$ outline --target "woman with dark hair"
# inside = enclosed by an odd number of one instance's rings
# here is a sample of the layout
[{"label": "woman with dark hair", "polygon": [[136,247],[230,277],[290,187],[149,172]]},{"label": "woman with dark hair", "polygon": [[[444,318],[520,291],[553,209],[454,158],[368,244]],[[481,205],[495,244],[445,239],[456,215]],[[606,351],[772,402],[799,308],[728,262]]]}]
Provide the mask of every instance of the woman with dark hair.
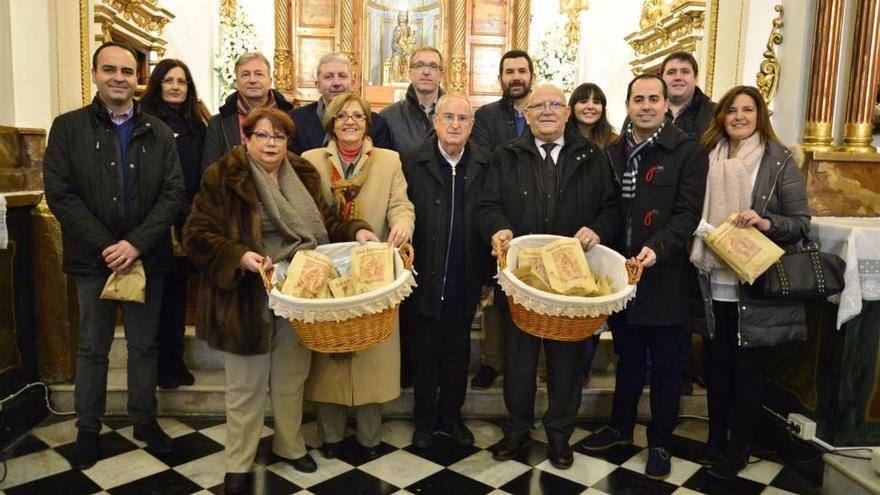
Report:
[{"label": "woman with dark hair", "polygon": [[568,125],[576,127],[580,134],[604,150],[607,146],[617,139],[618,135],[609,122],[606,111],[607,103],[606,96],[600,87],[593,83],[583,83],[574,90],[569,99],[569,106],[571,110]]},{"label": "woman with dark hair", "polygon": [[151,74],[145,91],[139,102],[142,110],[159,118],[173,130],[185,182],[186,198],[185,206],[180,212],[171,233],[175,256],[173,263],[164,280],[160,313],[158,338],[159,348],[157,385],[162,388],[176,388],[181,385],[192,385],[195,379],[183,360],[188,278],[195,270],[180,248],[181,229],[191,208],[192,201],[199,188],[203,144],[206,130],[206,121],[200,116],[196,88],[189,69],[182,61],[175,59],[164,59],[159,62]]},{"label": "woman with dark hair", "polygon": [[[574,128],[582,135],[602,150],[618,138],[618,135],[608,121],[606,109],[607,103],[606,96],[599,86],[593,83],[583,83],[574,90],[569,99],[569,106],[571,110],[567,126]],[[599,344],[600,332],[598,332],[584,341],[584,386],[588,385],[590,379],[592,362]]]},{"label": "woman with dark hair", "polygon": [[[734,479],[748,462],[753,425],[760,407],[772,346],[806,338],[804,303],[797,301],[771,301],[751,298],[732,270],[708,250],[700,240],[695,240],[690,259],[700,272],[699,282],[706,308],[707,333],[710,340],[708,382],[709,436],[700,463],[711,466],[709,474],[722,479]],[[757,88],[738,85],[726,93],[715,109],[713,119],[702,139],[703,146],[710,151],[708,176],[702,217],[704,221],[717,226],[735,212],[737,227],[753,226],[782,248],[789,248],[802,240],[809,231],[810,219],[804,180],[792,156],[773,131],[767,106]]]}]

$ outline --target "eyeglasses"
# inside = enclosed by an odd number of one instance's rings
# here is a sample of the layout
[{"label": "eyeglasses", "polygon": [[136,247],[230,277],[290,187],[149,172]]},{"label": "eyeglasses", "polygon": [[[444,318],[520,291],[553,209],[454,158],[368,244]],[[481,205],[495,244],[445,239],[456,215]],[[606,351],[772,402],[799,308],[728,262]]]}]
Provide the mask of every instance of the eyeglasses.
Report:
[{"label": "eyeglasses", "polygon": [[173,86],[175,85],[184,86],[188,85],[188,81],[186,79],[176,78],[178,79],[172,78],[166,78],[161,80],[161,84],[167,86]]},{"label": "eyeglasses", "polygon": [[443,69],[442,65],[434,63],[430,63],[430,64],[422,62],[418,62],[411,64],[410,68],[415,70],[419,70],[428,69],[435,72],[441,72]]},{"label": "eyeglasses", "polygon": [[465,126],[470,124],[473,120],[473,118],[465,115],[456,115],[449,113],[445,113],[440,115],[437,115],[437,117],[442,123],[446,125],[450,125],[454,122],[461,126]]},{"label": "eyeglasses", "polygon": [[272,140],[279,142],[287,142],[288,136],[282,133],[274,134],[270,134],[264,131],[258,130],[253,132],[251,137],[261,144],[265,144]]},{"label": "eyeglasses", "polygon": [[557,101],[543,101],[545,102],[535,103],[526,106],[525,108],[530,111],[542,111],[548,109],[548,108],[553,111],[556,112],[561,110],[567,106],[565,103]]},{"label": "eyeglasses", "polygon": [[362,122],[366,120],[366,115],[362,113],[354,113],[350,114],[343,112],[339,112],[334,117],[338,122],[342,123],[346,121],[350,118],[356,122]]}]

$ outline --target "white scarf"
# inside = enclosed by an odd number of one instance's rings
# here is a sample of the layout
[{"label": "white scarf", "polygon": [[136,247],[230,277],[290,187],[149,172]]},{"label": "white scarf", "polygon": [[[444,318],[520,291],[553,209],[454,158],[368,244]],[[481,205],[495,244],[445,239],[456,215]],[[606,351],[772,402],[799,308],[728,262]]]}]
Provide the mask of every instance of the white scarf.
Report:
[{"label": "white scarf", "polygon": [[[702,219],[715,227],[721,224],[733,213],[738,213],[751,208],[753,184],[751,178],[755,170],[759,166],[765,150],[760,133],[756,132],[741,142],[735,157],[730,157],[729,141],[723,138],[709,154],[709,166]],[[704,246],[702,239],[695,239],[690,258],[691,262],[703,272],[708,273],[717,268],[727,266],[719,260]]]}]

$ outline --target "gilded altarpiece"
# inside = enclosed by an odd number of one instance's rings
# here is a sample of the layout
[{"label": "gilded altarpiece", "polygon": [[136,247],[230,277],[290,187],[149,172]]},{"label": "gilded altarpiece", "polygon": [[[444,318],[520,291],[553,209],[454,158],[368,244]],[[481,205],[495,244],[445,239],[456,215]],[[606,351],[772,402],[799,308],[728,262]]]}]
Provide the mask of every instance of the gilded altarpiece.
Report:
[{"label": "gilded altarpiece", "polygon": [[290,92],[298,104],[314,101],[318,96],[315,86],[315,72],[320,55],[331,52],[342,52],[351,58],[359,91],[368,99],[376,111],[402,97],[408,84],[408,56],[416,48],[429,45],[438,48],[443,53],[445,74],[444,88],[449,92],[466,94],[478,105],[497,99],[500,93],[497,77],[497,67],[503,52],[513,48],[526,48],[514,40],[528,40],[529,0],[296,0],[286,4],[276,4],[276,14],[289,12],[290,26],[288,44],[292,57]]}]

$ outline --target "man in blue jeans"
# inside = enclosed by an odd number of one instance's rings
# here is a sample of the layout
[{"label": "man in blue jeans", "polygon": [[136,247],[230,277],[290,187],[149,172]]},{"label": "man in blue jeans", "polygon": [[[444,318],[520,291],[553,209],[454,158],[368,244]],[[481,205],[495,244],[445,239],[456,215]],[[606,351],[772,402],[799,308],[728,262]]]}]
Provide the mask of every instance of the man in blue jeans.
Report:
[{"label": "man in blue jeans", "polygon": [[612,246],[621,253],[640,261],[644,268],[636,297],[625,311],[611,316],[610,321],[615,349],[619,357],[611,422],[582,442],[580,448],[587,453],[601,451],[617,445],[631,443],[639,399],[644,385],[648,352],[651,357],[651,421],[647,430],[649,453],[645,474],[650,478],[663,479],[669,476],[671,465],[669,447],[678,414],[682,374],[681,341],[690,320],[688,308],[688,255],[685,246],[699,222],[702,210],[708,164],[707,153],[694,138],[676,127],[667,117],[668,95],[665,81],[657,74],[641,74],[629,83],[626,103],[629,122],[622,135],[608,150],[616,179],[620,187],[624,222]]},{"label": "man in blue jeans", "polygon": [[[157,335],[163,276],[171,261],[170,228],[184,203],[184,185],[173,133],[161,120],[141,112],[133,98],[137,82],[137,59],[131,48],[116,42],[106,42],[94,52],[91,75],[99,91],[90,105],[56,117],[50,132],[44,160],[44,183],[47,203],[62,227],[63,268],[76,286],[80,315],[80,330],[76,362],[75,395],[78,434],[71,462],[74,469],[88,469],[100,459],[99,433],[105,408],[109,350],[113,341],[117,310],[121,308],[127,346],[128,412],[134,424],[134,438],[144,441],[149,452],[159,454],[171,452],[174,445],[156,421]],[[99,298],[109,274],[128,274],[137,260],[142,262],[146,276],[145,303],[122,302]]]}]

